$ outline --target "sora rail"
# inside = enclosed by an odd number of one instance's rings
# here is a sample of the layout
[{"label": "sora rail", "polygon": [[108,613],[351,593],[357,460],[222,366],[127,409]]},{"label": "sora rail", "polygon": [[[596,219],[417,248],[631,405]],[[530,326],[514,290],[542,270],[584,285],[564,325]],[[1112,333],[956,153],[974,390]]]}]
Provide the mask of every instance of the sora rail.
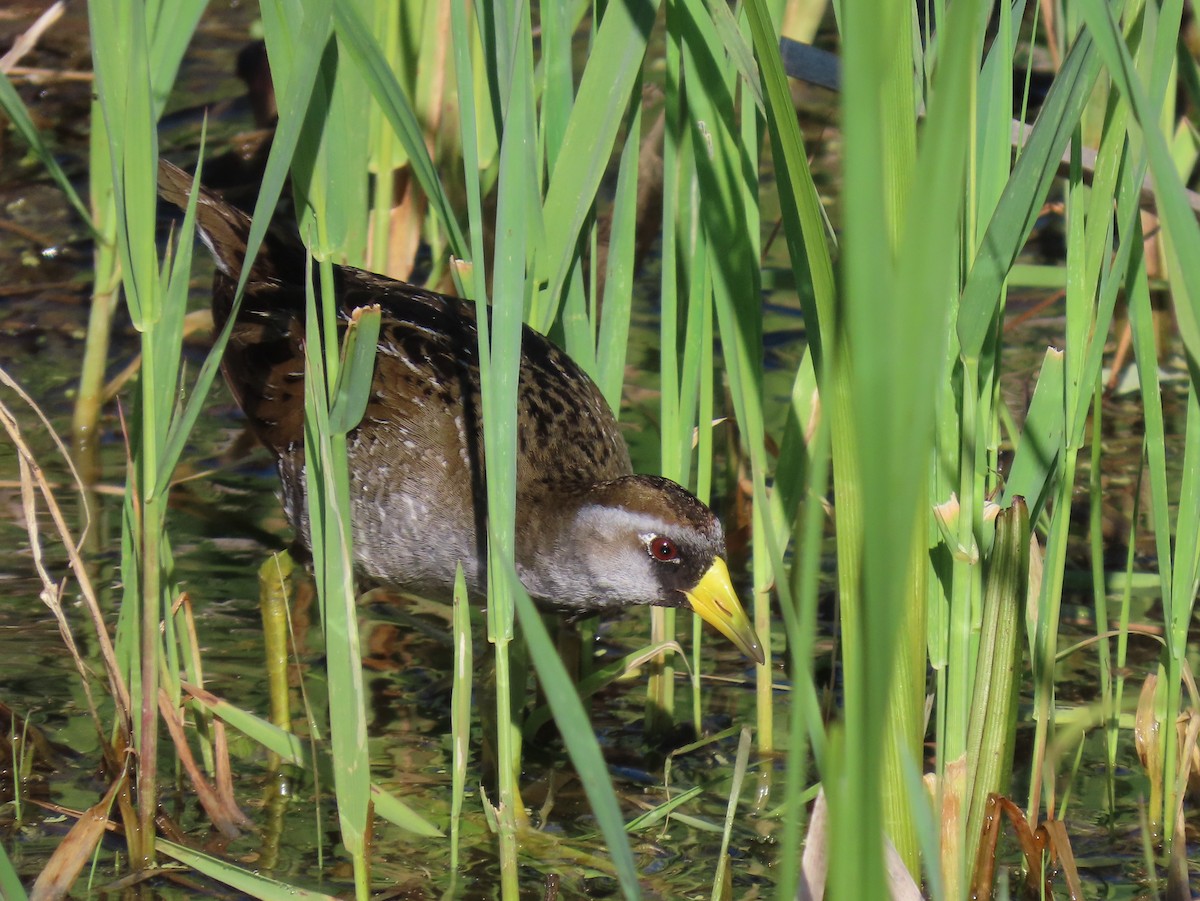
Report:
[{"label": "sora rail", "polygon": [[[635,474],[613,415],[594,383],[566,354],[533,329],[523,329],[517,420],[516,567],[524,587],[541,606],[574,616],[636,605],[689,607],[757,661],[764,661],[761,645],[730,584],[721,525],[712,512],[690,493],[667,479]],[[486,507],[475,304],[354,268],[333,266],[338,309],[343,326],[355,308],[378,304],[383,314],[371,394],[364,417],[348,437],[354,545],[358,570],[373,581],[435,599],[449,599],[459,561],[472,596],[485,595]],[[304,250],[297,239],[270,233],[256,257],[222,362],[223,374],[256,435],[277,457],[286,514],[302,540],[308,542],[304,468]],[[217,263],[213,292],[214,326],[221,330],[228,320],[245,253],[251,218],[200,187],[197,228]],[[159,163],[159,191],[165,199],[184,209],[194,184],[191,176],[167,162]]]}]

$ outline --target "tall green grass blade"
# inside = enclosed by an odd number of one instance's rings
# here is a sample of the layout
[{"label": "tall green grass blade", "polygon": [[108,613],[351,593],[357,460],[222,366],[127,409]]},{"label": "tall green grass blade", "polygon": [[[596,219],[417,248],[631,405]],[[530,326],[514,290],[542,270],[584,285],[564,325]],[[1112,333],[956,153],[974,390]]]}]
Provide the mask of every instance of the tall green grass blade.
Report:
[{"label": "tall green grass blade", "polygon": [[181,844],[164,840],[158,844],[164,854],[196,871],[236,890],[266,901],[336,901],[336,896],[299,888],[295,885],[266,877]]},{"label": "tall green grass blade", "polygon": [[[138,797],[137,822],[126,822],[131,857],[140,868],[153,863],[155,838],[153,824],[157,794],[158,677],[164,661],[160,628],[165,628],[168,655],[175,651],[168,614],[172,578],[170,547],[165,534],[166,501],[161,490],[159,466],[179,376],[177,370],[180,314],[163,319],[164,272],[160,272],[155,241],[156,108],[152,96],[151,45],[168,37],[151,33],[145,5],[126,2],[89,10],[96,84],[104,124],[114,201],[114,231],[130,318],[141,333],[142,373],[134,429],[133,465],[128,473],[122,540],[125,600],[131,614],[120,619],[118,645],[136,709],[133,738],[138,754],[137,783]],[[173,678],[175,661],[169,656],[164,663],[172,668],[164,687],[173,701],[179,693]],[[171,68],[179,62],[161,54],[156,61]],[[169,36],[172,45],[181,48],[178,36]]]},{"label": "tall green grass blade", "polygon": [[27,901],[28,897],[20,880],[3,846],[0,844],[0,896],[13,901]]},{"label": "tall green grass blade", "polygon": [[1062,402],[1064,386],[1062,350],[1047,348],[1042,363],[1020,438],[999,505],[1007,509],[1017,495],[1027,499],[1030,520],[1036,522],[1055,485],[1054,476],[1056,472],[1063,439],[1065,413]]},{"label": "tall green grass blade", "polygon": [[1159,213],[1163,222],[1177,293],[1176,309],[1180,333],[1194,369],[1200,356],[1200,229],[1187,203],[1184,187],[1174,166],[1166,139],[1157,125],[1158,106],[1151,104],[1146,90],[1134,73],[1134,66],[1110,11],[1101,4],[1085,3],[1081,10],[1107,69],[1130,106],[1139,125],[1156,187]]},{"label": "tall green grass blade", "polygon": [[40,135],[19,95],[13,87],[6,74],[0,71],[0,108],[6,115],[13,126],[37,157],[85,224],[93,233],[94,239],[101,240],[93,229],[92,216]]},{"label": "tall green grass blade", "polygon": [[[469,234],[469,247],[463,247],[471,264],[469,281],[464,280],[464,293],[483,306],[487,303],[487,279],[483,239],[482,189],[480,182],[479,136],[475,116],[459,115],[465,186],[467,199]],[[451,3],[452,44],[454,55],[454,69],[461,111],[474,109],[476,104],[475,86],[476,74],[471,52],[472,33],[468,26],[465,4]]]},{"label": "tall green grass blade", "polygon": [[516,611],[531,658],[569,754],[586,792],[593,812],[604,836],[625,899],[641,898],[637,870],[605,761],[583,707],[571,685],[571,681],[535,606],[522,589],[515,592]]},{"label": "tall green grass blade", "polygon": [[[798,291],[806,322],[809,344],[819,369],[822,358],[822,338],[833,332],[835,291],[833,269],[825,233],[824,214],[808,163],[802,138],[777,50],[778,42],[762,0],[748,0],[746,11],[765,90],[767,124],[772,143],[774,164],[785,233],[793,268],[797,275]],[[806,290],[802,283],[805,278],[811,283],[811,290]]]},{"label": "tall green grass blade", "polygon": [[996,525],[996,539],[987,563],[979,660],[974,684],[967,750],[968,774],[968,803],[966,861],[975,860],[989,793],[1007,794],[1012,767],[1024,636],[1022,626],[1029,584],[1030,516],[1023,498],[1017,497],[1009,508],[999,514]]},{"label": "tall green grass blade", "polygon": [[443,833],[400,799],[372,781],[370,785],[370,796],[373,812],[385,820],[412,834],[426,838],[444,838]]},{"label": "tall green grass blade", "polygon": [[[369,891],[365,844],[370,806],[369,764],[365,716],[365,698],[353,576],[353,560],[350,531],[349,478],[346,459],[345,433],[332,431],[330,420],[330,383],[334,377],[325,367],[329,349],[323,342],[318,307],[312,287],[311,256],[306,271],[305,415],[305,473],[314,570],[322,603],[328,678],[330,734],[334,767],[334,786],[342,841],[354,862],[356,896],[363,899]],[[336,303],[331,291],[323,290],[322,303],[328,305]],[[324,342],[336,342],[337,331],[325,330]],[[323,288],[332,281],[323,274]]]},{"label": "tall green grass blade", "polygon": [[454,677],[451,701],[452,780],[451,789],[450,840],[451,868],[458,869],[461,829],[461,817],[470,753],[472,696],[473,650],[468,595],[461,563],[456,569],[453,602]]},{"label": "tall green grass blade", "polygon": [[636,817],[627,823],[625,828],[628,833],[635,833],[645,830],[669,817],[673,811],[692,800],[703,793],[705,787],[697,785],[673,797],[669,800]]},{"label": "tall green grass blade", "polygon": [[517,828],[525,815],[519,792],[520,733],[513,719],[513,690],[524,691],[524,681],[513,676],[521,668],[510,665],[510,644],[514,634],[514,597],[522,592],[514,576],[516,455],[516,415],[523,313],[531,288],[528,279],[528,218],[534,211],[529,199],[537,194],[533,162],[536,146],[530,9],[522,3],[517,11],[511,91],[506,95],[504,130],[501,143],[496,222],[494,297],[490,318],[483,309],[477,317],[487,482],[488,532],[488,637],[495,647],[496,673],[496,718],[500,805],[501,892],[504,899],[517,899]]},{"label": "tall green grass blade", "polygon": [[377,307],[357,309],[347,328],[343,344],[343,362],[338,372],[330,408],[330,427],[333,432],[345,433],[357,426],[362,419],[370,396],[376,351],[381,324],[381,310]]},{"label": "tall green grass blade", "polygon": [[957,323],[958,336],[964,357],[973,358],[979,355],[992,322],[994,307],[1006,274],[1028,236],[1056,173],[1059,161],[1090,95],[1101,67],[1091,37],[1081,32],[1064,62],[1042,106],[1041,112],[984,233],[981,246],[962,292]]},{"label": "tall green grass blade", "polygon": [[733,770],[729,797],[723,825],[721,844],[713,886],[712,901],[716,901],[725,896],[724,891],[729,880],[728,863],[729,865],[728,851],[732,827],[743,782],[746,773],[750,748],[750,730],[744,726],[741,731]]},{"label": "tall green grass blade", "polygon": [[[272,753],[277,754],[282,761],[303,769],[313,769],[313,763],[306,740],[200,688],[187,686],[188,692],[198,704]],[[408,806],[375,783],[370,784],[370,794],[376,813],[390,822],[414,834],[429,837],[442,836],[440,831]],[[319,757],[317,763],[321,779],[327,782],[333,782],[332,762],[327,757]],[[318,730],[311,738],[320,741],[322,733]]]},{"label": "tall green grass blade", "polygon": [[633,4],[617,3],[609,5],[597,31],[591,53],[592,60],[602,62],[585,68],[562,142],[562,147],[547,189],[543,209],[546,243],[538,258],[538,271],[550,280],[546,289],[536,294],[528,319],[537,330],[547,332],[557,313],[560,292],[568,277],[580,235],[606,168],[631,95],[631,88],[638,79],[659,0],[641,0]]},{"label": "tall green grass blade", "polygon": [[596,342],[596,382],[611,409],[619,411],[624,379],[633,289],[634,242],[636,237],[641,125],[641,105],[635,103],[624,148],[620,160],[610,228],[602,310]]},{"label": "tall green grass blade", "polygon": [[[361,75],[398,136],[419,183],[436,211],[447,233],[452,252],[461,259],[467,256],[467,247],[462,231],[429,155],[422,130],[411,105],[388,66],[387,59],[359,12],[349,3],[339,2],[333,6],[339,44],[359,67]],[[474,110],[469,106],[464,106],[463,110]]]},{"label": "tall green grass blade", "polygon": [[260,247],[283,189],[300,134],[330,30],[327,6],[323,4],[311,8],[301,21],[296,39],[301,53],[293,62],[299,77],[285,79],[291,66],[273,66],[273,74],[278,78],[277,93],[280,119],[271,146],[252,217],[252,224],[247,240],[247,251],[229,319],[221,333],[216,336],[213,347],[200,370],[190,398],[182,413],[173,423],[165,445],[158,477],[160,485],[174,468],[201,413],[209,389],[218,372],[223,351],[232,331],[252,262]]}]

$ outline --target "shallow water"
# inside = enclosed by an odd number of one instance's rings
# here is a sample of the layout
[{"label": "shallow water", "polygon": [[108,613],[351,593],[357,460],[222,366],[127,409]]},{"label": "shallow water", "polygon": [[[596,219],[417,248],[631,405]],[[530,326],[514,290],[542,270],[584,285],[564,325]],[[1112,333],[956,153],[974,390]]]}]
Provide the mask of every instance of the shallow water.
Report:
[{"label": "shallow water", "polygon": [[[234,453],[242,419],[220,384],[185,456],[190,469],[215,471],[173,492],[170,524],[178,577],[195,606],[209,690],[248,710],[265,711],[256,571],[266,555],[288,541],[266,452]],[[0,560],[0,699],[37,726],[52,744],[22,788],[24,807],[0,806],[0,834],[19,874],[32,880],[61,841],[68,824],[29,803],[31,797],[78,810],[92,805],[107,784],[97,773],[98,744],[58,629],[39,598],[9,443],[0,441],[0,542],[10,550]],[[0,364],[30,391],[61,435],[67,433],[87,314],[90,247],[56,191],[12,142],[0,149],[0,217],[25,228],[0,230]],[[360,606],[370,704],[369,730],[374,777],[436,823],[445,824],[450,796],[448,725],[450,649],[445,610],[373,596]],[[238,799],[256,827],[231,843],[208,839],[211,851],[285,880],[341,893],[351,889],[349,868],[331,847],[337,819],[325,789],[319,802],[310,775],[269,772],[263,753],[234,740]],[[1124,730],[1115,781],[1116,809],[1108,813],[1101,735],[1089,735],[1065,817],[1089,898],[1147,897],[1137,811],[1147,785]],[[709,897],[737,739],[732,735],[671,762],[670,793],[701,785],[703,792],[684,810],[694,821],[674,819],[636,836],[634,847],[648,898]],[[524,799],[537,809],[554,783],[543,845],[530,851],[522,871],[523,888],[541,897],[553,880],[564,897],[618,895],[614,880],[580,862],[579,853],[603,853],[585,801],[556,738],[547,730],[525,756]],[[397,897],[494,897],[499,867],[475,783],[465,803],[464,864],[451,873],[446,842],[415,839],[380,821],[375,837],[373,878]],[[642,729],[645,674],[635,674],[593,699],[590,710],[627,818],[666,799],[665,772],[668,750],[690,740],[683,729],[673,743],[650,746]],[[182,74],[181,108],[240,95],[231,62],[255,14],[250,4],[213,4]],[[653,348],[657,340],[654,261],[648,265],[631,356],[629,440],[641,469],[652,469],[656,452]],[[723,678],[705,680],[703,732],[709,734],[753,721],[752,670],[734,649],[712,640],[706,649],[706,670]],[[735,898],[765,897],[772,891],[777,819],[748,807],[752,791],[745,789],[731,844]],[[87,83],[64,82],[21,91],[52,133],[69,173],[81,178],[86,142]],[[1105,406],[1111,508],[1104,511],[1119,525],[1139,508],[1131,489],[1141,442],[1135,403],[1117,400]],[[768,386],[780,411],[802,349],[803,327],[795,297],[780,289],[767,299]],[[1053,309],[1012,334],[1006,391],[1022,409],[1045,346],[1061,338],[1062,323]],[[74,7],[44,42],[29,63],[47,67],[87,69],[85,12]],[[109,615],[115,618],[119,498],[106,496],[93,524],[103,551],[92,558]],[[48,436],[6,389],[0,397],[16,409],[26,435],[75,523],[79,512],[65,468]],[[1064,661],[1059,703],[1078,707],[1094,699],[1095,656],[1083,650]],[[594,651],[600,663],[642,643],[645,611],[604,623]],[[104,482],[118,488],[123,480],[124,452],[117,410],[110,407],[103,423]],[[164,787],[163,808],[198,841],[206,842],[207,826],[191,794]],[[1059,646],[1092,634],[1086,583],[1063,607],[1072,618]],[[140,896],[171,898],[217,890],[189,874],[190,883],[157,879]],[[216,145],[250,123],[245,104],[227,103],[212,128]],[[136,336],[119,316],[109,372],[115,373],[136,354]],[[1130,658],[1130,692],[1136,692],[1156,650],[1135,643]],[[191,139],[196,119],[185,112],[170,119],[175,150]],[[0,46],[40,4],[16,4],[12,20],[0,20]],[[1167,387],[1168,429],[1177,437],[1182,428],[1178,388]],[[48,537],[44,549],[52,573],[65,574],[65,554]],[[101,852],[99,882],[113,877],[119,845]],[[748,779],[752,786],[778,766],[773,760],[755,760]],[[315,641],[301,659],[310,677],[321,677]],[[12,797],[12,773],[0,761],[0,803]],[[778,693],[776,735],[787,732],[787,695]],[[786,249],[776,241],[768,264],[786,271]],[[200,338],[187,348],[194,372],[206,350]],[[1083,546],[1072,549],[1072,569],[1087,575]],[[836,136],[814,126],[810,134],[832,138],[821,153],[836,154]],[[817,670],[831,681],[828,640]],[[471,777],[487,771],[476,745]],[[1032,740],[1032,723],[1025,724],[1018,742]],[[680,683],[681,710],[688,707],[688,687]],[[1007,839],[1006,859],[1015,860],[1013,841]],[[1017,297],[1018,310],[1037,299]]]}]

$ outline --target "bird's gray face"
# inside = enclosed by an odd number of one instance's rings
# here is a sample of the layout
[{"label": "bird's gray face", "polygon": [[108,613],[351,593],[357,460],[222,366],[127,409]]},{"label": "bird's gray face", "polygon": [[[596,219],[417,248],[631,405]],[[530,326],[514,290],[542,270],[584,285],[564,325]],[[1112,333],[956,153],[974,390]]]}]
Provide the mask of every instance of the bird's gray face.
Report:
[{"label": "bird's gray face", "polygon": [[566,568],[575,570],[574,584],[588,587],[587,607],[642,605],[688,607],[732,640],[746,654],[762,663],[762,647],[733,589],[724,560],[724,539],[720,523],[709,509],[673,482],[645,477],[630,477],[599,493],[599,497],[580,506],[558,549],[559,562],[572,561]]},{"label": "bird's gray face", "polygon": [[687,606],[685,592],[695,586],[724,550],[719,524],[713,533],[703,534],[691,527],[640,511],[602,505],[585,505],[577,513],[570,543],[580,563],[586,568],[588,581],[596,587],[597,599],[613,605]]}]

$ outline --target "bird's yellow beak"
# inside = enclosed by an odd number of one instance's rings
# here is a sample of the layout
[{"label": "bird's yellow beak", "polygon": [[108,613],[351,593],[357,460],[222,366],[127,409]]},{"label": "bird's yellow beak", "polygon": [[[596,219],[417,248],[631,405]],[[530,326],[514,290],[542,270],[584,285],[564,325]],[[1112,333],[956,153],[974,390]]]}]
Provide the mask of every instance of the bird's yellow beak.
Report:
[{"label": "bird's yellow beak", "polygon": [[711,566],[693,589],[684,592],[694,612],[732,641],[741,650],[761,665],[766,661],[759,639],[733,589],[726,564],[721,557],[715,557]]}]

